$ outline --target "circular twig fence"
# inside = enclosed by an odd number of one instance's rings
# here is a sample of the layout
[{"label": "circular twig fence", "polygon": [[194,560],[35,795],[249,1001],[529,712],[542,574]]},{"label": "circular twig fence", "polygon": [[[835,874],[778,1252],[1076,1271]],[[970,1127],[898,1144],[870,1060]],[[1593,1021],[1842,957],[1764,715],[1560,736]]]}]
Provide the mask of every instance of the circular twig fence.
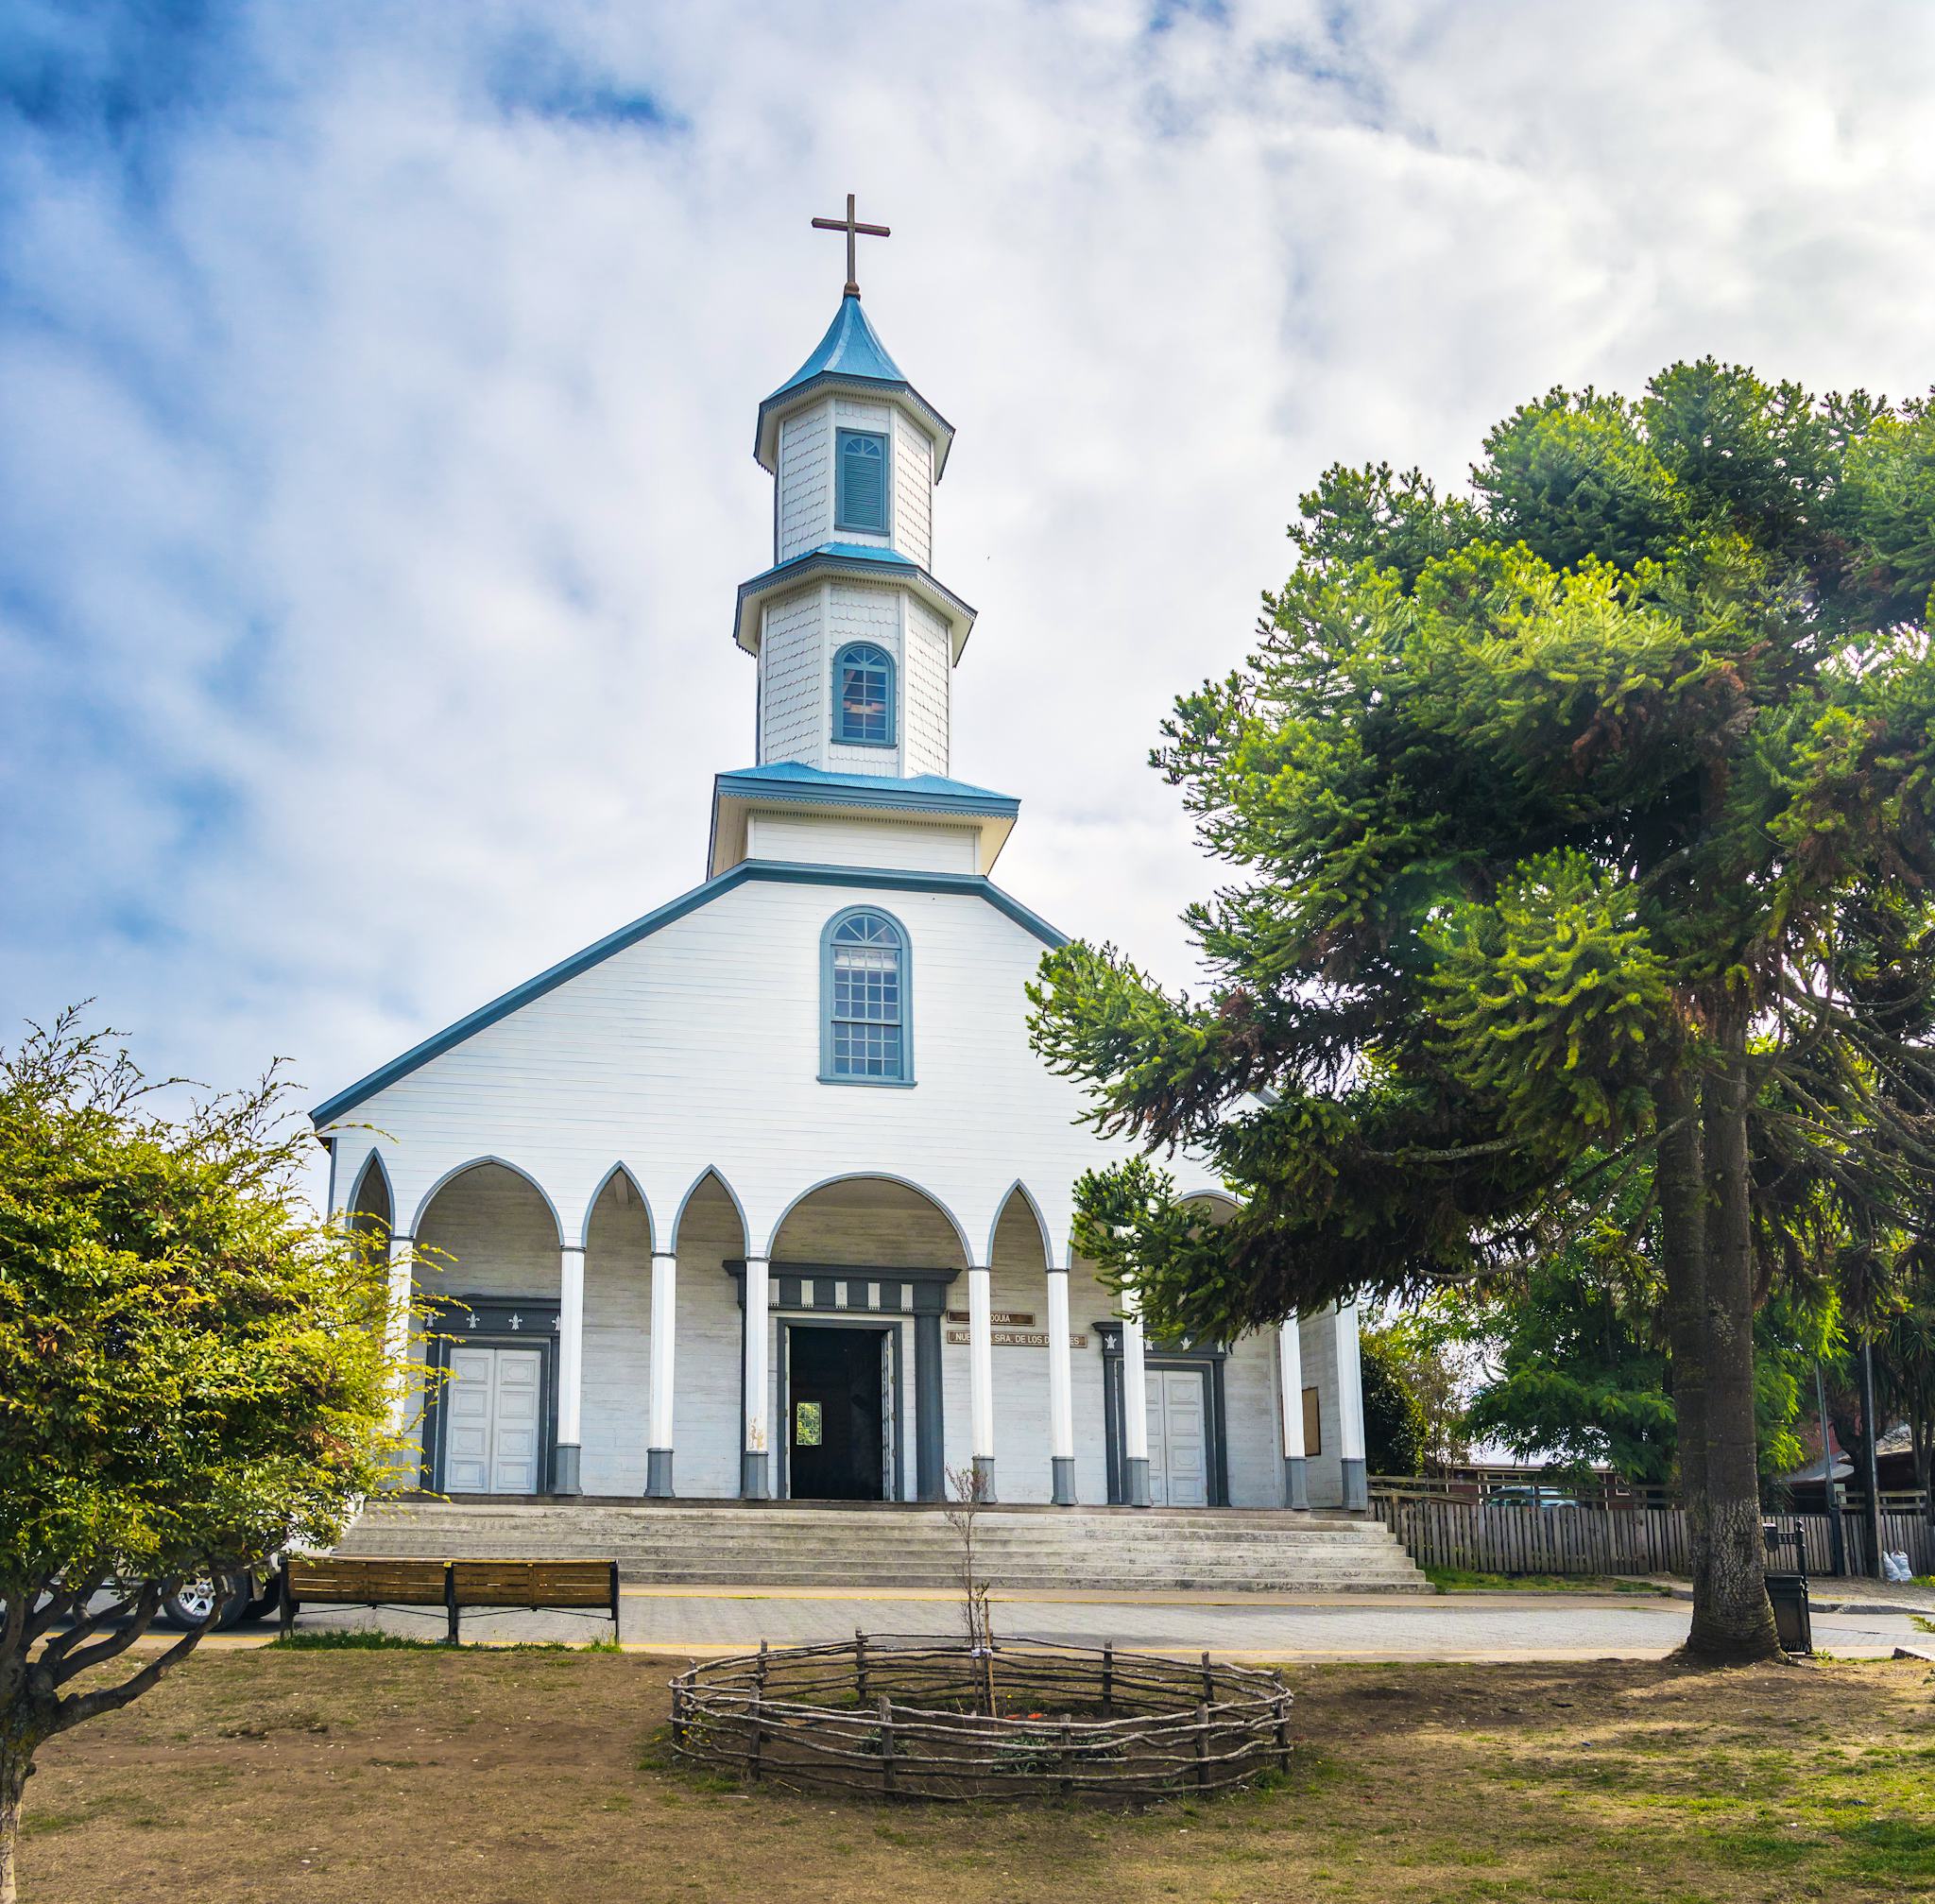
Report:
[{"label": "circular twig fence", "polygon": [[1290,1765],[1290,1692],[1278,1674],[1212,1661],[1206,1652],[1197,1662],[1022,1639],[977,1650],[959,1639],[856,1635],[851,1642],[771,1649],[699,1663],[672,1679],[672,1744],[678,1758],[694,1766],[796,1791],[844,1791],[886,1799],[960,1800],[1009,1797],[1135,1800],[1224,1790]]}]

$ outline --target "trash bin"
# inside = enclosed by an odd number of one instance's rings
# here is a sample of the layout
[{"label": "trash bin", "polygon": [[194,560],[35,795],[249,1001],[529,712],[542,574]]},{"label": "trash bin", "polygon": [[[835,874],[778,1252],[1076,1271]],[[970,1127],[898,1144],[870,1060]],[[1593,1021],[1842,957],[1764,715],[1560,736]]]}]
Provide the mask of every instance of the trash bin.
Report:
[{"label": "trash bin", "polygon": [[1812,1655],[1810,1614],[1807,1578],[1804,1574],[1769,1572],[1766,1577],[1766,1586],[1775,1618],[1778,1639],[1783,1650],[1790,1654]]}]

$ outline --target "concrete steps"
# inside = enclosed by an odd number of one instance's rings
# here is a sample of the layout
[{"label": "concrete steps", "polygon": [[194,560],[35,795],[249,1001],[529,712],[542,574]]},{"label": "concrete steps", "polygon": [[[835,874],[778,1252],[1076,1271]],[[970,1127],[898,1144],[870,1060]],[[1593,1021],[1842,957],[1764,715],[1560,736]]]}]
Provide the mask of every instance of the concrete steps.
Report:
[{"label": "concrete steps", "polygon": [[[437,1557],[617,1557],[624,1581],[639,1585],[769,1586],[812,1588],[946,1588],[955,1586],[960,1540],[938,1507],[791,1503],[483,1501],[473,1499],[379,1501],[365,1511],[337,1551],[349,1554]],[[1252,1510],[989,1507],[977,1516],[975,1541],[981,1575],[1002,1590],[1367,1592],[1424,1590],[1425,1579],[1384,1527],[1366,1517]]]}]

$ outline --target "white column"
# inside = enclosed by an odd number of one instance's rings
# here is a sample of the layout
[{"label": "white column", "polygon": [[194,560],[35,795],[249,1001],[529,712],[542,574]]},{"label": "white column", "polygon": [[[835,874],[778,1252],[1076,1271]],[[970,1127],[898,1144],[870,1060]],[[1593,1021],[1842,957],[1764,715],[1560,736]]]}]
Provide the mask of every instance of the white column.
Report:
[{"label": "white column", "polygon": [[1365,1510],[1368,1506],[1367,1468],[1357,1305],[1341,1303],[1335,1312],[1337,1384],[1339,1394],[1340,1449],[1343,1475],[1343,1504],[1346,1510]]},{"label": "white column", "polygon": [[671,1251],[653,1251],[650,1320],[650,1374],[646,1494],[653,1498],[670,1498],[674,1494],[673,1472],[675,1417],[676,1255]]},{"label": "white column", "polygon": [[1151,1504],[1148,1449],[1144,1338],[1138,1293],[1131,1287],[1122,1290],[1123,1314],[1122,1384],[1123,1448],[1122,1499],[1128,1505],[1145,1507]]},{"label": "white column", "polygon": [[585,1251],[582,1246],[564,1245],[560,1254],[560,1290],[557,1358],[557,1435],[553,1491],[562,1496],[580,1493],[582,1326]]},{"label": "white column", "polygon": [[1302,1394],[1300,1320],[1293,1312],[1279,1325],[1277,1345],[1280,1397],[1280,1427],[1284,1479],[1284,1505],[1292,1509],[1309,1509],[1309,1501],[1305,1469],[1306,1454]]},{"label": "white column", "polygon": [[769,1356],[769,1260],[748,1256],[745,1262],[744,1295],[745,1356],[743,1372],[744,1421],[741,1495],[747,1500],[770,1499],[770,1445],[771,1441]]},{"label": "white column", "polygon": [[[406,1365],[412,1318],[409,1311],[413,1293],[413,1236],[392,1230],[387,1239],[387,1292],[385,1350],[391,1368],[392,1398],[390,1411],[391,1433],[401,1435],[404,1429],[410,1398],[410,1382]],[[399,1476],[399,1484],[415,1484],[416,1475]]]},{"label": "white column", "polygon": [[1072,1375],[1070,1317],[1070,1269],[1051,1266],[1047,1276],[1047,1298],[1052,1498],[1054,1504],[1074,1505],[1074,1450],[1072,1411]]},{"label": "white column", "polygon": [[969,1267],[968,1274],[971,1447],[973,1478],[978,1499],[995,1500],[994,1463],[995,1448],[992,1368],[991,1275],[989,1267]]}]

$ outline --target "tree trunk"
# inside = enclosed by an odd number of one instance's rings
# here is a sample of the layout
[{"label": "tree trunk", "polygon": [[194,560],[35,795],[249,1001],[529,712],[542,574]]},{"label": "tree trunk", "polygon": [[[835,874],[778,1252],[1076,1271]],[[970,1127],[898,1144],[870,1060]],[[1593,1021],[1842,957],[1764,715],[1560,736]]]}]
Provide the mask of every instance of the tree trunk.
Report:
[{"label": "tree trunk", "polygon": [[0,1732],[0,1904],[17,1904],[16,1862],[24,1788],[32,1769],[32,1744]]},{"label": "tree trunk", "polygon": [[1676,1070],[1662,1082],[1660,1116],[1670,1128],[1661,1144],[1655,1175],[1660,1208],[1680,1489],[1687,1524],[1689,1567],[1698,1595],[1706,1568],[1708,1539],[1704,1313],[1705,1299],[1706,1187],[1697,1077],[1688,1070]]},{"label": "tree trunk", "polygon": [[1755,1278],[1750,1193],[1745,1013],[1735,1011],[1715,1025],[1721,1064],[1703,1090],[1705,1161],[1711,1191],[1706,1231],[1704,1342],[1706,1546],[1704,1577],[1695,1576],[1692,1621],[1686,1646],[1687,1655],[1721,1664],[1780,1657],[1776,1629],[1765,1584],[1765,1555],[1759,1494],[1753,1333]]}]

